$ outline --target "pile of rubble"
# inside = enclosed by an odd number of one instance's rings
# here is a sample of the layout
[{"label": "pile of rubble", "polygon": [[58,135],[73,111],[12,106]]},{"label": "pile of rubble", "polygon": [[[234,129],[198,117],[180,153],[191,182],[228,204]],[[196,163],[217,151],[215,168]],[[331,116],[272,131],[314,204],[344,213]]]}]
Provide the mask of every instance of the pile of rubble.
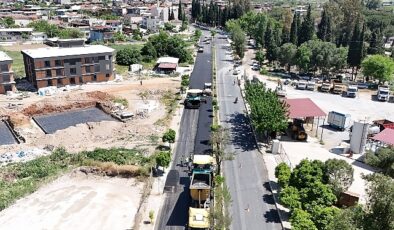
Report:
[{"label": "pile of rubble", "polygon": [[51,152],[43,149],[36,148],[31,149],[23,150],[22,150],[14,152],[7,152],[0,155],[0,165],[6,165],[10,163],[23,162],[29,161],[41,156],[47,155],[51,154],[49,153]]}]

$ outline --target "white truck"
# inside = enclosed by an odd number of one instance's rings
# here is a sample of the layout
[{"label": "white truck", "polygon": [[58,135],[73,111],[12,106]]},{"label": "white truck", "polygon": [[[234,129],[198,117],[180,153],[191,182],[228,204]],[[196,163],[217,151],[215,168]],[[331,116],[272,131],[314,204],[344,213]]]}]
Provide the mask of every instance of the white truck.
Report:
[{"label": "white truck", "polygon": [[346,96],[348,97],[355,98],[357,97],[357,93],[358,89],[357,85],[349,85],[347,88],[346,92]]},{"label": "white truck", "polygon": [[342,130],[342,131],[350,127],[351,117],[351,115],[349,114],[343,114],[338,112],[332,111],[330,111],[328,115],[327,122],[329,125],[330,126],[337,129]]},{"label": "white truck", "polygon": [[389,99],[390,94],[389,89],[389,87],[387,86],[379,86],[378,88],[377,95],[377,99],[380,101],[388,101]]}]

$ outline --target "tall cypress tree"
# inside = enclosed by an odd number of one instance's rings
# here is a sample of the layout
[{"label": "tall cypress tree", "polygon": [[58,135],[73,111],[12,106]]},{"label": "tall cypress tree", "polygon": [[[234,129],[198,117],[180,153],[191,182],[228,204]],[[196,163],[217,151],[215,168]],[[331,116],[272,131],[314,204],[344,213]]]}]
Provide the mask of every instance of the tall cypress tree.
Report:
[{"label": "tall cypress tree", "polygon": [[183,10],[181,0],[179,0],[178,13],[178,20],[184,21],[183,20]]},{"label": "tall cypress tree", "polygon": [[294,13],[292,24],[291,23],[290,36],[289,41],[294,44],[297,45],[298,45],[297,36],[298,38],[297,34],[298,36],[297,20],[299,20],[299,15],[296,13]]},{"label": "tall cypress tree", "polygon": [[357,22],[353,31],[353,35],[351,40],[349,43],[349,48],[348,52],[347,61],[348,65],[352,67],[352,75],[353,77],[354,69],[354,68],[358,68],[360,66],[361,62],[362,50],[362,44],[360,47],[360,43],[363,43],[361,36],[360,29],[358,23],[359,22]]},{"label": "tall cypress tree", "polygon": [[323,41],[330,42],[331,40],[331,20],[329,16],[326,12],[327,11],[323,10],[321,20],[318,26],[318,28],[317,37]]},{"label": "tall cypress tree", "polygon": [[277,46],[276,45],[274,30],[274,26],[272,25],[272,21],[270,21],[267,23],[267,27],[265,32],[264,41],[265,39],[264,43],[266,50],[266,56],[268,61],[271,62],[275,60],[275,50]]},{"label": "tall cypress tree", "polygon": [[172,10],[171,8],[170,19],[169,18],[170,21],[175,19],[173,8]]},{"label": "tall cypress tree", "polygon": [[301,25],[300,31],[298,39],[298,43],[299,45],[312,39],[315,31],[314,28],[314,21],[311,14],[311,5],[309,5],[306,17],[304,19]]},{"label": "tall cypress tree", "polygon": [[370,45],[368,51],[369,54],[382,54],[384,53],[383,44],[383,36],[380,28],[374,30],[371,36]]}]

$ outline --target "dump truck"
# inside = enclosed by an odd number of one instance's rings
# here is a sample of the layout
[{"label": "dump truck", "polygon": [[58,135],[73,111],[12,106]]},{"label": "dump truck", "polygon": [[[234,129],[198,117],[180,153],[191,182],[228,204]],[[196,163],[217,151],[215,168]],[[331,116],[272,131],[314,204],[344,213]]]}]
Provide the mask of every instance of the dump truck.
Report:
[{"label": "dump truck", "polygon": [[193,208],[191,207],[190,206],[189,211],[188,230],[206,230],[210,229],[209,212],[209,207],[203,208]]},{"label": "dump truck", "polygon": [[329,92],[331,89],[331,83],[327,82],[323,82],[321,86],[320,87],[320,91],[323,92]]},{"label": "dump truck", "polygon": [[332,93],[337,94],[342,94],[344,86],[342,83],[338,83],[334,82]]},{"label": "dump truck", "polygon": [[389,91],[389,87],[387,86],[379,86],[378,88],[377,95],[377,99],[380,101],[388,101],[389,99],[390,92]]},{"label": "dump truck", "polygon": [[357,85],[348,85],[346,92],[346,96],[349,97],[353,98],[357,97],[357,93],[358,89]]},{"label": "dump truck", "polygon": [[198,154],[194,154],[192,162],[192,173],[190,187],[189,186],[191,200],[192,200],[189,210],[188,228],[186,229],[193,230],[207,230],[211,229],[211,225],[209,219],[209,213],[212,195],[212,182],[214,166],[214,158],[210,155]]},{"label": "dump truck", "polygon": [[184,104],[185,108],[190,109],[196,109],[200,107],[201,103],[201,102],[205,102],[205,100],[203,96],[203,90],[199,89],[189,89],[187,92],[186,97],[184,101]]}]

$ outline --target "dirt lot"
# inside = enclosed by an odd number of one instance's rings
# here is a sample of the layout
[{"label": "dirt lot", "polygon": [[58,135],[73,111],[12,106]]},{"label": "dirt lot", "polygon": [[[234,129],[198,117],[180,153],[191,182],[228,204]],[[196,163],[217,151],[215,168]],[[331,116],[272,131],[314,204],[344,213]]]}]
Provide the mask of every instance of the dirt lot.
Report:
[{"label": "dirt lot", "polygon": [[50,184],[41,188],[36,192],[16,202],[13,206],[0,212],[0,229],[26,229],[35,230],[50,229],[67,230],[72,229],[97,230],[101,229],[105,230],[110,229],[128,229],[132,228],[140,197],[140,191],[142,188],[142,183],[138,183],[135,179],[111,178],[105,178],[97,176],[83,174],[79,172],[64,176]]},{"label": "dirt lot", "polygon": [[[170,90],[175,93],[180,84],[179,78],[156,78],[154,79],[144,80],[142,85],[137,81],[110,82],[101,84],[93,84],[83,85],[81,90],[77,90],[69,92],[59,92],[55,95],[51,96],[39,96],[35,94],[29,94],[30,96],[21,100],[17,100],[8,98],[4,95],[0,95],[0,105],[3,109],[0,112],[0,116],[10,116],[10,120],[16,131],[20,133],[26,140],[26,143],[17,145],[0,146],[0,152],[15,151],[33,147],[43,148],[49,145],[57,147],[62,146],[71,152],[75,152],[83,150],[91,150],[98,147],[134,147],[138,146],[147,147],[151,146],[158,138],[166,127],[155,125],[155,122],[164,117],[166,113],[165,107],[160,100],[165,91]],[[113,109],[113,98],[123,98],[127,100],[129,106],[126,110],[135,114],[140,113],[140,115],[124,123],[116,121],[108,121],[86,124],[81,124],[58,131],[53,134],[45,135],[41,129],[32,121],[31,116],[94,106],[98,101],[104,105],[104,109],[109,110]],[[7,108],[9,103],[18,104],[14,109]],[[141,94],[147,95],[142,100]]]}]

